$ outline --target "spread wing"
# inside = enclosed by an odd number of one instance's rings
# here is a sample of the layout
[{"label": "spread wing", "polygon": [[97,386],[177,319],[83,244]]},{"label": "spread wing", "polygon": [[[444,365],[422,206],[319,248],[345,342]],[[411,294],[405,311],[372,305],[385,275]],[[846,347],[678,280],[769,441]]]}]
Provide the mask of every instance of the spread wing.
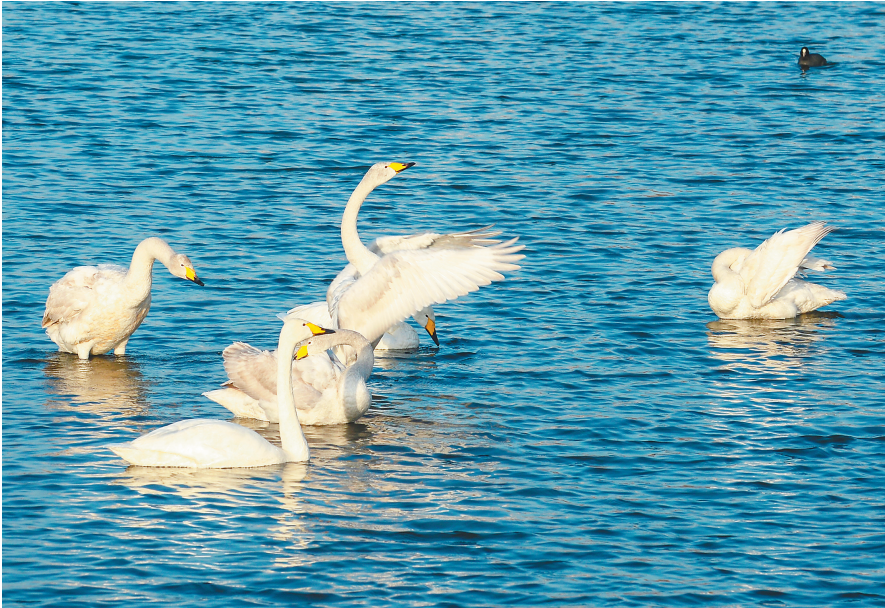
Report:
[{"label": "spread wing", "polygon": [[753,306],[760,307],[770,301],[796,273],[810,251],[820,240],[834,229],[823,222],[818,221],[797,229],[789,231],[781,230],[758,246],[743,262],[737,270],[743,279],[747,294]]},{"label": "spread wing", "polygon": [[516,238],[502,243],[489,239],[493,234],[475,231],[461,234],[435,235],[428,247],[395,251],[382,257],[365,276],[354,278],[348,287],[344,281],[337,299],[333,296],[331,310],[333,319],[337,317],[339,327],[352,329],[362,334],[370,341],[378,340],[387,329],[425,307],[457,298],[503,278],[502,271],[519,269],[515,262],[525,257],[517,252],[525,247],[516,243]]},{"label": "spread wing", "polygon": [[[236,388],[255,400],[273,402],[277,400],[277,353],[273,351],[261,350],[243,342],[236,342],[223,350],[224,367],[230,380],[224,385]],[[336,383],[343,367],[331,361],[327,355],[320,353],[298,361],[293,361],[292,370],[293,392],[298,408],[308,407],[321,396],[323,389]]]},{"label": "spread wing", "polygon": [[258,349],[246,343],[237,342],[224,349],[222,354],[224,361],[224,368],[230,380],[226,385],[237,388],[255,400],[276,401],[276,387],[277,359],[275,353]]}]

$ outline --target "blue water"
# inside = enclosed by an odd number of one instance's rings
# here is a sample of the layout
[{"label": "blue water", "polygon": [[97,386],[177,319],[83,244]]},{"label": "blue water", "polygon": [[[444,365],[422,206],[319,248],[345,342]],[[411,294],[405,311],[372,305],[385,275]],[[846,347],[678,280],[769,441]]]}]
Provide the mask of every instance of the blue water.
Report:
[{"label": "blue water", "polygon": [[[3,3],[3,598],[5,606],[881,606],[885,604],[885,273],[881,263],[885,210],[885,4],[484,4]],[[345,261],[337,229],[346,198],[370,164],[384,159],[419,163],[373,193],[359,217],[363,238],[425,230],[459,230],[493,224],[526,245],[524,266],[505,280],[436,309],[442,346],[379,361],[369,382],[375,404],[356,425],[309,429],[310,464],[211,472],[132,469],[104,447],[187,417],[230,418],[227,411],[199,395],[225,381],[220,351],[235,340],[273,348],[280,325],[274,314],[321,297]],[[121,356],[84,361],[58,352],[39,327],[49,285],[77,264],[127,263],[136,243],[155,233],[192,258],[206,288],[181,281],[156,266],[151,313]],[[814,250],[838,268],[819,280],[850,298],[797,320],[765,323],[718,322],[706,303],[712,257],[729,246],[754,246],[779,229],[824,219],[838,227]],[[795,64],[802,45],[832,62],[803,74]],[[277,426],[255,424],[266,437],[278,441]]]}]

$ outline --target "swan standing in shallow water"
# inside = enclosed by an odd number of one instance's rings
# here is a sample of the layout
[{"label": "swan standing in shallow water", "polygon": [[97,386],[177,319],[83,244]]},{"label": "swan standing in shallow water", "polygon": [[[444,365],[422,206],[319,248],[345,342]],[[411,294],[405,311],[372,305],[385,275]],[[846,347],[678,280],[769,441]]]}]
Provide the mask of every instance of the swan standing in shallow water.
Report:
[{"label": "swan standing in shallow water", "polygon": [[129,268],[110,264],[76,267],[51,286],[42,322],[47,334],[59,347],[62,352],[76,353],[81,359],[88,359],[90,355],[104,354],[113,349],[115,355],[123,355],[129,338],[144,320],[150,307],[153,263],[159,259],[173,275],[204,286],[187,255],[177,254],[163,239],[152,237],[142,241],[135,250]]},{"label": "swan standing in shallow water", "polygon": [[524,248],[516,243],[516,237],[503,243],[489,239],[494,233],[470,232],[444,235],[429,233],[412,237],[391,237],[407,243],[390,252],[374,252],[361,242],[357,229],[357,218],[361,205],[374,189],[416,163],[375,163],[367,172],[349,199],[342,218],[341,231],[342,244],[352,269],[345,268],[331,285],[327,293],[327,304],[333,327],[350,329],[359,332],[375,347],[386,332],[409,316],[418,316],[419,324],[427,325],[420,316],[429,311],[428,318],[432,323],[429,332],[434,336],[435,328],[431,306],[465,295],[495,281],[504,280],[501,271],[519,269],[515,262],[525,257],[516,253]]},{"label": "swan standing in shallow water", "polygon": [[834,229],[818,221],[794,230],[777,232],[754,250],[743,248],[728,249],[716,257],[711,268],[715,282],[708,295],[708,301],[713,311],[722,319],[787,319],[819,308],[847,297],[845,293],[795,278],[796,272],[821,271],[835,268],[830,262],[806,255],[820,240]]},{"label": "swan standing in shallow water", "polygon": [[292,462],[300,462],[309,460],[309,449],[300,424],[293,397],[290,363],[298,343],[312,335],[321,335],[325,330],[303,320],[292,318],[285,323],[280,334],[278,348],[280,356],[277,365],[277,385],[282,388],[279,412],[279,421],[282,449],[273,445],[254,431],[233,423],[210,419],[194,419],[181,421],[158,429],[129,443],[108,445],[110,449],[126,461],[138,466],[205,468],[231,468],[264,466]]},{"label": "swan standing in shallow water", "polygon": [[[324,335],[316,335],[299,348],[296,359],[291,366],[293,392],[299,420],[304,425],[327,425],[348,423],[359,419],[371,405],[371,395],[366,385],[366,380],[372,372],[374,360],[372,345],[357,332],[346,330],[329,331]],[[208,398],[227,408],[237,416],[277,422],[280,416],[277,395],[277,380],[273,373],[278,365],[278,353],[260,350],[242,342],[236,342],[223,351],[224,366],[230,380],[220,389],[203,393]],[[342,346],[353,348],[356,354],[355,362],[345,367],[326,353],[328,349]]]}]

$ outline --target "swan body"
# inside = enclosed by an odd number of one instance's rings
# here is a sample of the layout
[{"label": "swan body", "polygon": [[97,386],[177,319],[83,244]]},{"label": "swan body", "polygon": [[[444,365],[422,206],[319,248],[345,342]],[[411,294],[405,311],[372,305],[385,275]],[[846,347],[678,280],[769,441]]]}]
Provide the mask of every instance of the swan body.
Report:
[{"label": "swan body", "polygon": [[732,248],[721,253],[715,258],[711,269],[715,282],[708,295],[708,302],[714,312],[722,319],[786,319],[815,310],[835,301],[847,299],[845,293],[795,278],[796,273],[827,270],[836,268],[828,261],[812,257],[807,254],[823,238],[834,229],[819,221],[794,230],[777,232],[754,250],[743,248]]},{"label": "swan body", "polygon": [[520,268],[514,263],[525,256],[517,253],[523,248],[515,238],[502,243],[488,238],[498,233],[470,232],[444,235],[429,233],[412,237],[387,237],[400,240],[399,248],[386,253],[382,250],[375,252],[361,242],[357,229],[357,216],[362,203],[374,189],[415,163],[375,163],[367,172],[348,200],[341,222],[342,244],[351,269],[342,271],[327,291],[327,302],[333,327],[351,329],[361,334],[375,347],[385,332],[408,317],[426,312],[434,304],[442,303],[467,294],[504,277],[501,272]]},{"label": "swan body", "polygon": [[[366,385],[366,380],[372,372],[374,360],[371,344],[355,331],[338,330],[324,335],[316,335],[299,349],[297,359],[291,366],[293,392],[299,420],[303,425],[327,425],[348,423],[359,419],[371,406],[371,395]],[[229,409],[238,417],[253,418],[275,422],[279,419],[276,379],[273,372],[279,364],[277,353],[259,349],[238,341],[223,351],[224,365],[230,379],[223,388],[203,393],[206,397]],[[332,347],[349,347],[354,349],[356,358],[354,363],[345,367],[334,357],[325,352]]]},{"label": "swan body", "polygon": [[152,237],[142,241],[135,250],[129,268],[110,264],[76,267],[51,286],[42,322],[47,334],[59,347],[59,351],[77,354],[80,359],[88,359],[90,355],[101,355],[113,350],[115,355],[123,355],[130,337],[144,320],[150,308],[153,262],[158,259],[173,275],[203,286],[187,256],[176,253],[163,239]]},{"label": "swan body", "polygon": [[279,417],[282,448],[273,445],[251,429],[225,421],[206,419],[185,420],[165,426],[128,443],[108,445],[109,449],[133,465],[158,467],[223,468],[256,467],[309,460],[309,448],[303,433],[294,404],[289,363],[299,342],[312,335],[327,331],[305,321],[292,318],[285,323],[280,335],[278,349],[282,356],[277,366],[278,385],[282,387]]}]

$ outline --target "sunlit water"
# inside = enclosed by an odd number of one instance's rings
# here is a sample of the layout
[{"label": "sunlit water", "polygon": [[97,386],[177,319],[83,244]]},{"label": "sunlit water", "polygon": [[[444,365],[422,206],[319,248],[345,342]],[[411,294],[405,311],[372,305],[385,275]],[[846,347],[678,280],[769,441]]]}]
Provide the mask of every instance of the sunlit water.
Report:
[{"label": "sunlit water", "polygon": [[[3,11],[3,601],[7,606],[192,606],[885,605],[885,307],[882,245],[885,226],[885,61],[883,4],[159,4],[5,3]],[[236,339],[273,348],[280,325],[274,314],[323,297],[326,285],[345,263],[337,230],[345,200],[369,165],[382,159],[419,163],[372,194],[359,219],[363,236],[495,226],[526,244],[524,268],[502,282],[437,309],[441,347],[378,362],[370,382],[374,406],[356,425],[308,430],[310,464],[208,472],[132,469],[104,447],[187,417],[229,418],[227,411],[199,395],[225,380],[219,352]],[[86,363],[58,352],[39,327],[49,285],[77,264],[127,262],[136,243],[154,233],[192,257],[206,288],[175,279],[157,265],[152,310],[122,358],[98,357]],[[776,230],[822,219],[839,227],[815,249],[839,268],[819,280],[850,295],[848,300],[794,321],[718,322],[706,304],[711,259],[727,246],[754,246]],[[824,55],[832,65],[802,73],[795,63],[801,45]],[[270,440],[279,439],[276,425],[253,425]]]}]

